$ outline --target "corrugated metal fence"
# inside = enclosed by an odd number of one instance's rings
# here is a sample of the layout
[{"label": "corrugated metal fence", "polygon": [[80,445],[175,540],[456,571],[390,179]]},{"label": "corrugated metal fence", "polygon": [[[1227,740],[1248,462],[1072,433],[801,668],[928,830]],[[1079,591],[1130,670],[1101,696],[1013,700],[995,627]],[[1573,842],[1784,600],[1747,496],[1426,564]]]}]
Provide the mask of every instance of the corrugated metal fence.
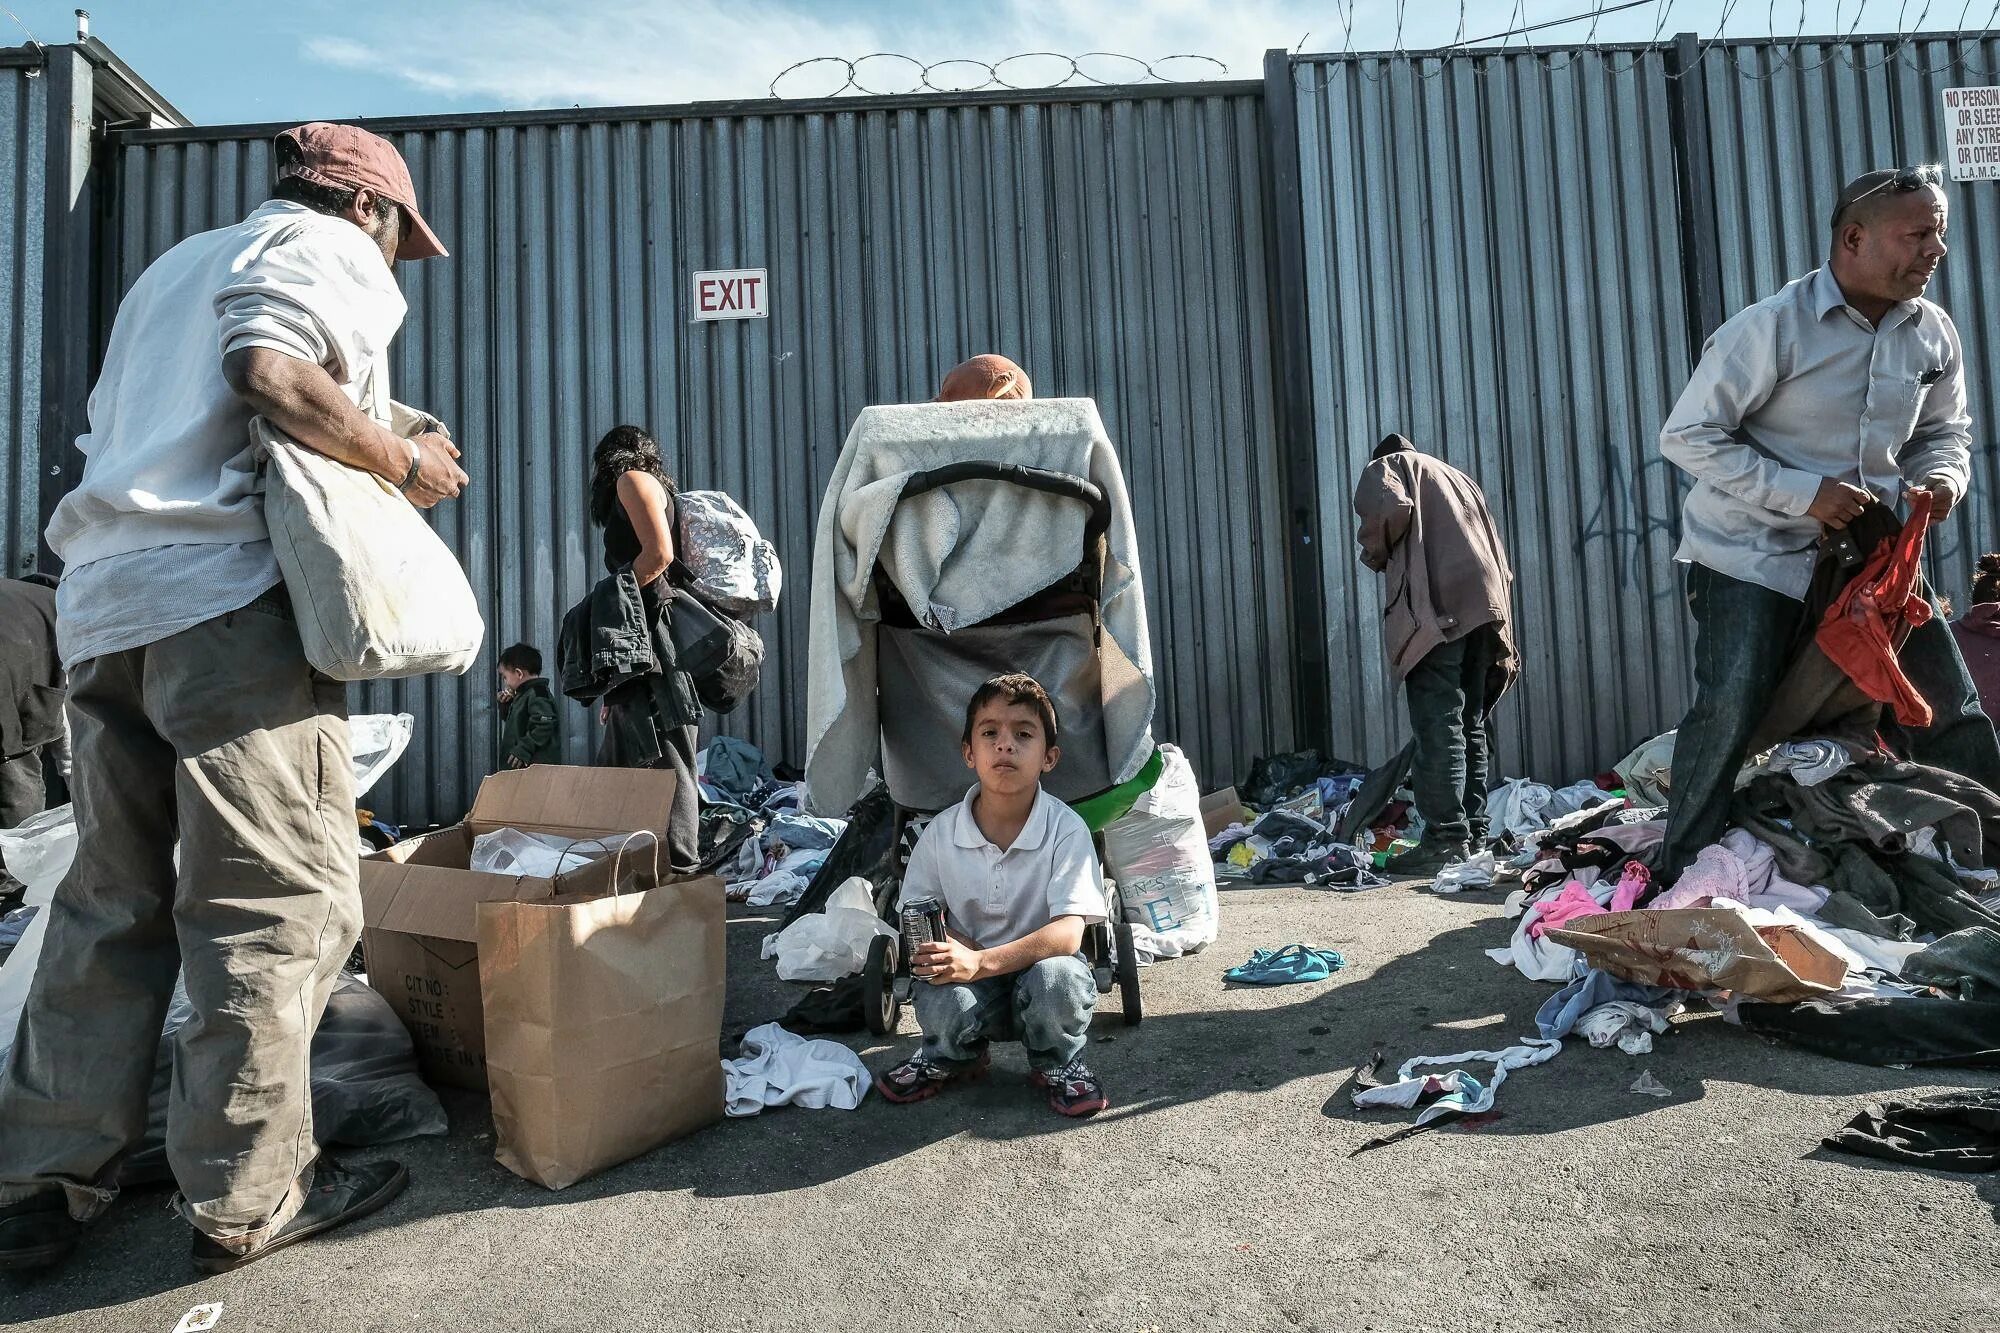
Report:
[{"label": "corrugated metal fence", "polygon": [[1378,56],[1295,65],[1319,477],[1323,573],[1328,603],[1328,660],[1357,668],[1334,676],[1333,737],[1336,752],[1380,759],[1403,741],[1407,720],[1381,645],[1381,580],[1354,559],[1353,485],[1381,437],[1397,431],[1475,477],[1486,491],[1514,559],[1522,682],[1500,712],[1497,761],[1506,772],[1557,775],[1609,765],[1636,731],[1667,715],[1684,688],[1681,611],[1669,570],[1676,495],[1653,446],[1658,427],[1687,370],[1674,171],[1661,54],[1610,51],[1557,62],[1526,54],[1450,61]]},{"label": "corrugated metal fence", "polygon": [[[1407,736],[1406,718],[1380,651],[1381,581],[1353,560],[1352,484],[1383,433],[1400,431],[1474,476],[1487,492],[1515,557],[1523,678],[1499,715],[1498,763],[1505,772],[1566,781],[1604,770],[1637,741],[1676,724],[1688,701],[1690,629],[1673,560],[1683,479],[1657,453],[1657,432],[1691,367],[1690,337],[1824,261],[1830,205],[1841,183],[1870,167],[1942,160],[1941,89],[2000,81],[2000,39],[1990,34],[1932,39],[1678,44],[1677,48],[1301,59],[1294,63],[1318,477],[1329,662],[1336,663],[1331,739],[1337,752],[1381,758]],[[1953,254],[1929,294],[1953,313],[1967,346],[1975,419],[1975,495],[1939,541],[1939,585],[1962,602],[1977,552],[1993,549],[2000,526],[2000,452],[1993,427],[2000,367],[2000,186],[1951,184]]]},{"label": "corrugated metal fence", "polygon": [[38,58],[32,64],[0,63],[0,575],[10,576],[34,570],[40,529],[39,432],[42,392],[43,250],[49,85]]},{"label": "corrugated metal fence", "polygon": [[[1513,545],[1525,676],[1501,714],[1500,768],[1555,779],[1590,774],[1679,717],[1688,693],[1688,627],[1673,562],[1681,481],[1657,456],[1656,433],[1707,328],[1821,260],[1826,207],[1840,179],[1869,166],[1941,157],[1940,88],[2000,80],[2000,38],[1971,34],[1903,41],[1697,43],[1660,48],[1272,57],[1265,83],[569,112],[374,123],[403,149],[453,258],[401,270],[412,311],[393,364],[398,395],[440,412],[466,445],[473,488],[435,520],[485,594],[495,649],[521,637],[551,649],[559,615],[599,567],[584,511],[589,449],[609,425],[635,420],[658,433],[683,484],[734,493],[782,549],[793,594],[767,631],[766,686],[730,727],[784,758],[801,759],[806,597],[815,510],[848,424],[864,404],[927,398],[944,367],[978,350],[1013,354],[1045,393],[1094,395],[1121,447],[1142,531],[1163,703],[1159,734],[1183,743],[1206,781],[1238,778],[1255,754],[1305,743],[1379,760],[1406,734],[1402,706],[1381,657],[1379,582],[1353,562],[1352,482],[1379,437],[1400,430],[1481,480]],[[235,220],[265,196],[271,126],[118,133],[99,297],[106,307],[181,236]],[[7,412],[0,535],[11,561],[33,550],[37,501],[30,413],[36,400],[38,115],[33,82],[0,68],[0,411]],[[2000,374],[2000,188],[1954,187],[1953,254],[1935,290],[1965,332],[1979,431],[1979,488],[1941,546],[1941,584],[1961,597],[1973,555],[2000,540],[1993,387]],[[416,712],[419,738],[381,802],[408,820],[455,816],[496,756],[490,679],[474,676],[367,688],[358,705]],[[732,266],[770,269],[770,320],[690,324],[688,274]],[[570,711],[568,757],[588,755],[590,720]]]},{"label": "corrugated metal fence", "polygon": [[[971,353],[1000,350],[1022,362],[1041,393],[1095,396],[1122,454],[1141,531],[1162,703],[1158,734],[1183,744],[1204,776],[1228,782],[1256,755],[1292,743],[1294,689],[1270,375],[1259,85],[1203,89],[795,111],[770,104],[742,114],[639,112],[378,125],[408,157],[426,211],[453,257],[398,270],[412,307],[391,370],[396,395],[444,416],[464,445],[471,490],[435,516],[485,600],[495,650],[520,637],[551,653],[560,616],[600,571],[596,537],[585,519],[589,451],[605,429],[624,420],[651,426],[683,486],[728,490],[779,546],[791,593],[764,629],[769,653],[763,688],[728,726],[775,755],[802,759],[808,570],[818,503],[850,422],[865,404],[928,399],[942,370]],[[182,236],[236,220],[265,196],[269,131],[143,132],[127,137],[117,190],[117,290]],[[435,678],[362,690],[361,708],[415,712],[419,731],[381,803],[400,818],[451,818],[464,808],[497,754],[489,668],[459,680]],[[691,325],[686,297],[691,270],[768,267],[770,320]],[[568,757],[587,759],[589,721],[573,706],[566,714]]]}]

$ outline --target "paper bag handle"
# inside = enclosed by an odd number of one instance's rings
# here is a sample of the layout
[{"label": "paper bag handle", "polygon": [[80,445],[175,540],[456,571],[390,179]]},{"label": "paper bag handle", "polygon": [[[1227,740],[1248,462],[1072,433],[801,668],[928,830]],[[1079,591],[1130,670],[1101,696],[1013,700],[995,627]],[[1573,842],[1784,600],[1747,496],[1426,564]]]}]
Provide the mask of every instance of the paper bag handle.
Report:
[{"label": "paper bag handle", "polygon": [[659,835],[651,830],[635,830],[615,850],[608,848],[604,838],[574,840],[559,856],[556,877],[560,876],[564,871],[563,859],[578,847],[594,845],[601,851],[611,850],[614,860],[611,874],[613,896],[619,896],[622,879],[622,862],[627,848],[640,837],[649,838],[653,851],[654,877],[657,882],[660,845]]}]

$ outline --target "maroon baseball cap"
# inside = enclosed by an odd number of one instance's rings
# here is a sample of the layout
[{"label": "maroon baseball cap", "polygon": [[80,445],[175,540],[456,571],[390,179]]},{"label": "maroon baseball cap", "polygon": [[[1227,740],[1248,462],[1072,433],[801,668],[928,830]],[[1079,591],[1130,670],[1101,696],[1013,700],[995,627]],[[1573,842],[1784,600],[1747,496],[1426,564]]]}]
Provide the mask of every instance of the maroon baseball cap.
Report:
[{"label": "maroon baseball cap", "polygon": [[414,260],[447,256],[447,251],[417,209],[414,186],[404,159],[391,142],[357,127],[326,122],[314,122],[288,129],[277,136],[277,142],[290,144],[297,151],[297,159],[280,163],[278,178],[297,177],[319,185],[346,190],[368,189],[398,205],[407,219],[397,253],[397,259]]}]

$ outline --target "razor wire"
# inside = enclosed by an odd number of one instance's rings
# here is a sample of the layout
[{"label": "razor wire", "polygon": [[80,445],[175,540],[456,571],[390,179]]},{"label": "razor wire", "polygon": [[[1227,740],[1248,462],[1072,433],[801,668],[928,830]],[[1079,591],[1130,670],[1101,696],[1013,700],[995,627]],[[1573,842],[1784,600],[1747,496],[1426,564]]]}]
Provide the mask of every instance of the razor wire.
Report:
[{"label": "razor wire", "polygon": [[[1302,92],[1324,93],[1337,73],[1305,68],[1324,63],[1375,84],[1402,68],[1424,81],[1458,68],[1484,79],[1509,67],[1495,56],[1527,57],[1555,72],[1591,57],[1601,58],[1609,73],[1622,74],[1676,44],[1667,31],[1679,0],[1608,0],[1559,18],[1535,19],[1528,0],[1511,0],[1505,31],[1467,40],[1469,0],[1459,0],[1452,41],[1439,49],[1413,50],[1404,46],[1410,0],[1396,0],[1393,13],[1380,16],[1392,30],[1392,47],[1382,52],[1356,52],[1359,0],[1332,0],[1331,13],[1341,30],[1339,49],[1326,58],[1305,53],[1310,31],[1293,48],[1293,79]],[[1186,52],[1147,59],[1122,52],[1022,52],[991,61],[963,56],[928,62],[901,52],[879,51],[857,57],[821,56],[795,62],[779,72],[768,87],[772,98],[877,96],[1185,84],[1228,75],[1229,67],[1217,57]],[[1871,73],[1899,61],[1930,77],[1956,70],[1981,78],[1994,72],[1969,52],[2000,20],[2000,0],[1993,0],[1981,30],[1964,26],[1979,0],[1964,0],[1956,29],[1924,32],[1938,0],[1898,0],[1895,38],[1866,45],[1880,54],[1857,53],[1855,39],[1874,0],[1856,0],[1849,19],[1846,0],[1834,0],[1830,36],[1808,37],[1815,0],[1799,0],[1795,18],[1779,27],[1790,0],[1766,0],[1767,39],[1732,40],[1728,31],[1744,0],[1724,0],[1713,31],[1697,43],[1692,60],[1665,73],[1674,82],[1704,70],[1716,46],[1738,77],[1760,82],[1812,73],[1837,60],[1856,73]],[[1606,18],[1651,4],[1651,33],[1641,42],[1600,42],[1599,35]],[[1539,46],[1535,34],[1588,23],[1582,41]],[[1916,54],[1923,43],[1958,39],[1961,46],[1935,65]],[[798,85],[817,74],[838,85],[805,93]]]},{"label": "razor wire", "polygon": [[[842,80],[832,91],[811,94],[819,97],[908,95],[928,92],[943,94],[988,91],[1033,91],[1074,86],[1117,86],[1189,83],[1228,74],[1228,65],[1212,56],[1178,53],[1147,59],[1119,52],[1091,51],[1076,55],[1025,51],[993,61],[962,57],[926,62],[899,52],[873,52],[859,57],[821,56],[799,61],[781,70],[769,85],[769,96],[786,98],[779,85],[807,70],[825,66]],[[1056,62],[1047,77],[1028,79],[1008,68],[1029,61]],[[886,75],[876,72],[886,66],[908,71],[907,87],[877,86]]]},{"label": "razor wire", "polygon": [[[1339,51],[1320,61],[1305,53],[1306,34],[1295,49],[1295,83],[1303,92],[1324,93],[1336,75],[1330,68],[1322,78],[1302,66],[1325,62],[1369,83],[1379,83],[1400,66],[1422,81],[1437,78],[1449,68],[1464,68],[1482,79],[1503,68],[1490,57],[1525,55],[1551,71],[1561,70],[1591,55],[1604,58],[1608,72],[1625,73],[1647,57],[1675,46],[1667,31],[1677,0],[1628,0],[1600,5],[1555,19],[1532,22],[1527,0],[1512,0],[1507,29],[1487,37],[1464,39],[1467,0],[1461,0],[1453,42],[1434,50],[1410,49],[1403,45],[1407,0],[1398,0],[1393,19],[1395,43],[1391,50],[1356,54],[1355,0],[1335,0],[1332,14],[1343,30]],[[1898,0],[1894,37],[1868,46],[1881,48],[1880,56],[1857,55],[1855,40],[1873,0],[1858,0],[1848,20],[1845,0],[1835,0],[1829,37],[1807,36],[1815,7],[1812,0],[1800,0],[1795,18],[1780,27],[1780,12],[1787,0],[1766,0],[1767,40],[1732,40],[1729,30],[1744,0],[1724,0],[1713,31],[1697,44],[1693,60],[1666,73],[1675,82],[1704,69],[1718,44],[1735,74],[1765,83],[1788,72],[1803,76],[1837,60],[1856,72],[1871,73],[1899,61],[1929,77],[1956,70],[1978,78],[1994,73],[1970,49],[2000,24],[2000,0],[1994,0],[1980,28],[1965,27],[1979,0],[1964,0],[1955,29],[1925,30],[1938,0]],[[1651,35],[1640,43],[1599,42],[1598,35],[1604,18],[1651,2],[1654,7]],[[1531,34],[1588,22],[1583,41],[1540,47]],[[1958,40],[1960,48],[1933,64],[1915,53],[1926,42]],[[1806,54],[1823,47],[1817,60]]]}]

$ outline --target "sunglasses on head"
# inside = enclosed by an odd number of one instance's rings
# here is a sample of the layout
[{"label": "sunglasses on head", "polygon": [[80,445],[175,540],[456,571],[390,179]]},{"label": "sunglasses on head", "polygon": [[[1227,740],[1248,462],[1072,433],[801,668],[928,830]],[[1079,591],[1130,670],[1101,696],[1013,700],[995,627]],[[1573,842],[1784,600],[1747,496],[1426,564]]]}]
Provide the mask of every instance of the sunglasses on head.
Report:
[{"label": "sunglasses on head", "polygon": [[1933,163],[1899,170],[1896,174],[1859,194],[1847,204],[1850,207],[1880,192],[1891,191],[1898,193],[1908,193],[1942,183],[1943,175],[1941,168]]}]

